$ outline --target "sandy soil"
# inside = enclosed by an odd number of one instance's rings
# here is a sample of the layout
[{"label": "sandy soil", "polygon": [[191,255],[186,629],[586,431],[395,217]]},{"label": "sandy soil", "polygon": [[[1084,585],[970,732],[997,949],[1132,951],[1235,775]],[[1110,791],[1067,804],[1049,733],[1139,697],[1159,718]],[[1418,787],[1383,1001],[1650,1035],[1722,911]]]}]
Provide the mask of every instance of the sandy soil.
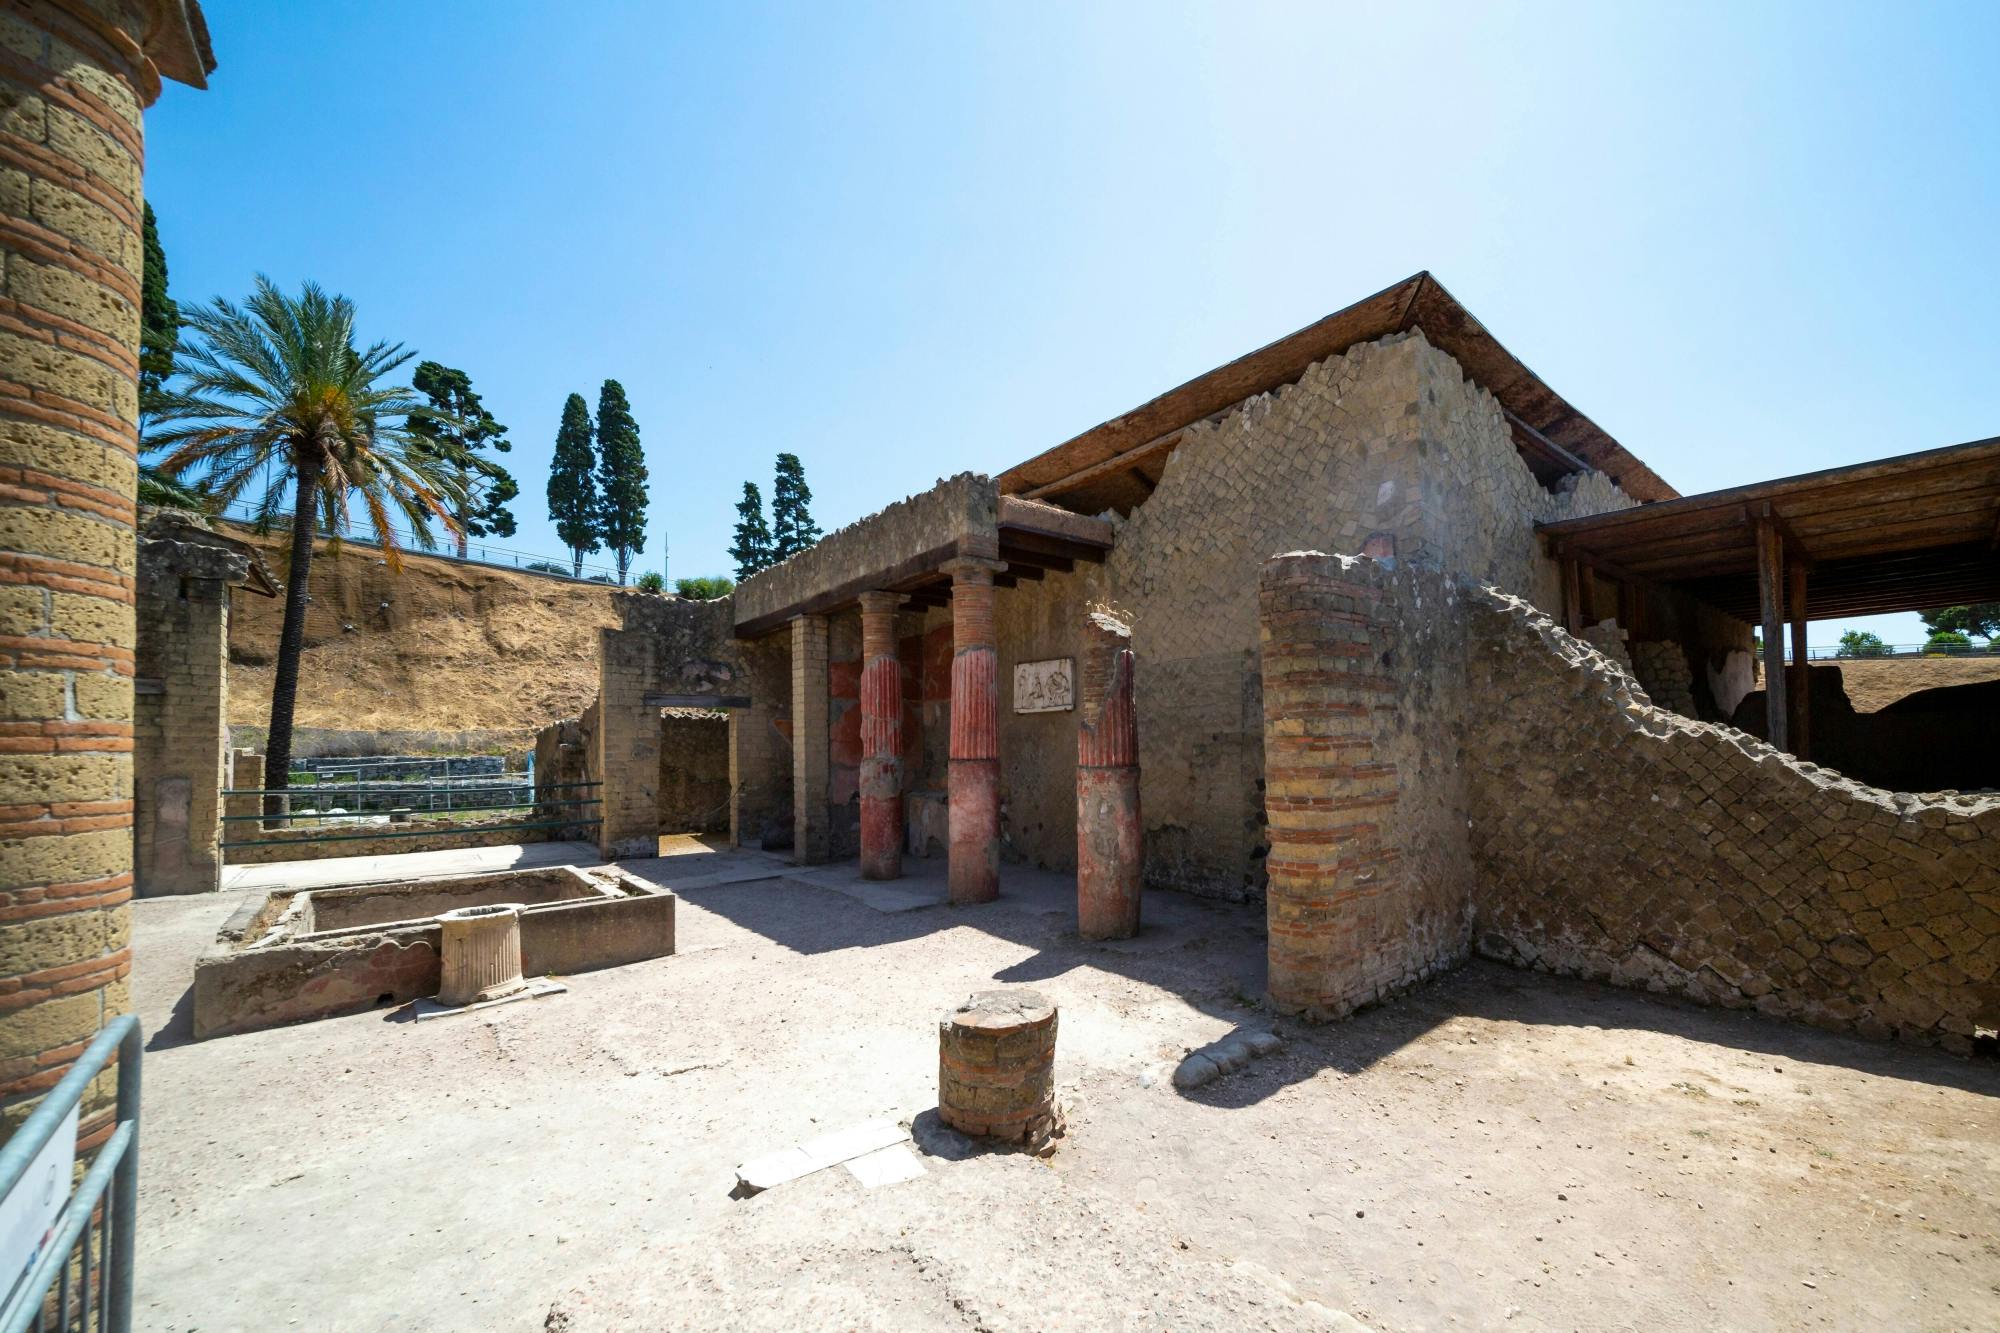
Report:
[{"label": "sandy soil", "polygon": [[[1259,1013],[1260,913],[1154,894],[1141,938],[1112,947],[1077,940],[1064,880],[1011,874],[999,904],[884,914],[838,893],[779,880],[683,892],[679,956],[574,979],[570,994],[417,1025],[391,1010],[189,1045],[183,1006],[193,958],[241,895],[136,903],[136,1001],[149,1026],[138,1307],[148,1329],[1191,1328],[1994,1329],[2000,1317],[2000,1068],[1478,963],[1345,1024],[1307,1028]],[[1058,1072],[1070,1133],[1050,1160],[978,1152],[935,1121],[935,1016],[968,991],[1000,982],[1036,985],[1061,1005]],[[730,1197],[737,1162],[876,1115],[911,1123],[927,1174],[870,1192],[838,1167],[745,1200]],[[1279,1031],[1285,1050],[1193,1093],[1175,1092],[1166,1077],[1182,1053],[1243,1026]],[[669,884],[716,868],[703,854],[626,865]]]},{"label": "sandy soil", "polygon": [[[391,573],[378,550],[352,544],[331,555],[322,544],[314,558],[296,725],[351,730],[414,730],[533,729],[581,711],[596,695],[597,629],[619,623],[610,588],[407,554],[401,574]],[[268,721],[272,671],[283,614],[283,602],[243,592],[233,600],[229,721],[262,726]],[[266,541],[266,563],[283,586],[283,542]],[[229,535],[250,538],[246,530],[230,526]]]},{"label": "sandy soil", "polygon": [[1843,683],[1856,712],[1873,712],[1920,690],[2000,679],[2000,657],[1955,658],[1945,657],[1912,657],[1906,658],[1841,660],[1833,663],[1841,668]]}]

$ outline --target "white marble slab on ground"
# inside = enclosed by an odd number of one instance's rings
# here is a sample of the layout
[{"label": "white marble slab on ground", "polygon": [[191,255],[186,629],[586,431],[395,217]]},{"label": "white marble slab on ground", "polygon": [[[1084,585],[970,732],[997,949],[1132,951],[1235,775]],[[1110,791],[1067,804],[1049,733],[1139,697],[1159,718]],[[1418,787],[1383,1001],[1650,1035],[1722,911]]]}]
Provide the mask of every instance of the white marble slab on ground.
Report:
[{"label": "white marble slab on ground", "polygon": [[738,1167],[736,1173],[740,1186],[752,1192],[760,1192],[811,1173],[909,1140],[908,1131],[891,1121],[875,1119],[812,1139],[755,1159]]},{"label": "white marble slab on ground", "polygon": [[843,1165],[863,1187],[869,1189],[910,1180],[925,1174],[925,1168],[908,1144],[904,1143],[890,1146],[847,1161]]}]

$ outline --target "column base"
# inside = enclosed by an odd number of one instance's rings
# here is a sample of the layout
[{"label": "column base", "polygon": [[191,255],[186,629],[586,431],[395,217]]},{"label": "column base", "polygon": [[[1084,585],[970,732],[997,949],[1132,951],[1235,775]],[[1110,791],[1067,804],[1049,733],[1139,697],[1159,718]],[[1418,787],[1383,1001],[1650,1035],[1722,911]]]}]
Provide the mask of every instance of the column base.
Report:
[{"label": "column base", "polygon": [[897,797],[871,797],[864,794],[860,801],[860,863],[862,878],[869,880],[892,880],[900,878],[904,831],[901,799]]},{"label": "column base", "polygon": [[999,759],[953,759],[949,762],[949,851],[948,874],[950,901],[955,905],[990,902],[999,896]]}]

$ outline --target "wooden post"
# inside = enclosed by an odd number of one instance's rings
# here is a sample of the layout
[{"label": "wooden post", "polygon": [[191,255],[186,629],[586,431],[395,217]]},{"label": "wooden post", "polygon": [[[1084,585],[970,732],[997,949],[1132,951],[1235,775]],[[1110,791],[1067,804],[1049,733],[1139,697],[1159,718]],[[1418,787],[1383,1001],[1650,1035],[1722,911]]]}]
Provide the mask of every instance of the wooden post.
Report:
[{"label": "wooden post", "polygon": [[1790,709],[1790,734],[1792,752],[1801,760],[1810,758],[1810,686],[1807,656],[1807,565],[1795,550],[1787,568],[1788,584],[1788,605],[1791,635],[1792,677],[1789,683]]},{"label": "wooden post", "polygon": [[1579,633],[1582,627],[1580,613],[1580,586],[1578,561],[1566,554],[1559,557],[1561,584],[1563,627],[1573,635]]},{"label": "wooden post", "polygon": [[1766,691],[1767,739],[1776,749],[1789,751],[1788,696],[1783,647],[1785,627],[1783,609],[1783,540],[1777,522],[1767,509],[1756,518],[1755,532],[1758,561],[1758,583],[1762,630],[1763,667]]}]

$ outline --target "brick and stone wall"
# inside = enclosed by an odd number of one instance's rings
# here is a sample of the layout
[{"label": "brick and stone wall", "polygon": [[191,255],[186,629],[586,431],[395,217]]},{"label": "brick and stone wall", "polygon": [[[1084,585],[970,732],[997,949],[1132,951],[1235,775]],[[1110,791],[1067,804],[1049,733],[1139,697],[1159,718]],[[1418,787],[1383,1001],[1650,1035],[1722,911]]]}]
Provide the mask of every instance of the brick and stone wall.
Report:
[{"label": "brick and stone wall", "polygon": [[1264,570],[1260,595],[1266,803],[1270,833],[1267,897],[1270,997],[1280,1011],[1334,1018],[1406,988],[1467,957],[1473,922],[1474,876],[1467,834],[1469,811],[1456,730],[1465,709],[1465,621],[1452,583],[1425,570],[1385,568],[1365,558],[1299,553],[1277,557]]},{"label": "brick and stone wall", "polygon": [[730,820],[730,777],[727,715],[718,711],[672,708],[665,710],[661,719],[659,790],[659,830],[663,833],[726,833]]},{"label": "brick and stone wall", "polygon": [[782,634],[740,644],[749,709],[731,709],[728,722],[729,780],[731,785],[730,834],[736,844],[776,849],[790,846],[793,834],[791,801],[792,777],[789,639]]},{"label": "brick and stone wall", "polygon": [[1975,1027],[2000,1025],[2000,798],[1884,793],[1782,754],[1738,731],[1655,707],[1631,675],[1525,600],[1424,569],[1308,553],[1273,560],[1264,577],[1268,750],[1273,842],[1270,902],[1273,1000],[1307,1012],[1337,1013],[1402,986],[1466,950],[1451,912],[1469,901],[1471,947],[1497,959],[1842,1029],[1969,1050]]},{"label": "brick and stone wall", "polygon": [[[0,11],[0,222],[6,256],[0,304],[0,1136],[14,1128],[99,1028],[127,1007],[129,908],[133,882],[132,799],[137,358],[141,277],[143,109],[158,94],[161,75],[200,82],[210,62],[190,31],[190,5],[89,0],[27,0]],[[100,1130],[108,1074],[85,1107],[86,1139]]]},{"label": "brick and stone wall", "polygon": [[[536,821],[564,819],[596,820],[597,805],[555,804],[559,802],[600,799],[599,789],[581,785],[599,781],[596,765],[599,705],[595,702],[576,717],[561,719],[540,729],[533,748],[536,800],[551,802],[535,810]],[[549,840],[596,841],[596,824],[580,822],[571,826],[549,830]]]},{"label": "brick and stone wall", "polygon": [[384,825],[334,824],[318,828],[298,828],[231,833],[266,845],[228,849],[227,862],[231,865],[398,854],[426,851],[512,845],[553,840],[561,830],[519,828],[528,818],[528,812],[522,811],[480,821],[465,820],[445,823],[435,835],[418,833],[420,821],[401,827],[394,836]]},{"label": "brick and stone wall", "polygon": [[137,591],[137,689],[134,750],[136,891],[142,895],[206,892],[218,888],[222,863],[221,794],[227,763],[227,640],[233,587],[245,580],[256,557],[249,546],[217,535],[182,515],[161,512],[147,519],[139,548]]}]

